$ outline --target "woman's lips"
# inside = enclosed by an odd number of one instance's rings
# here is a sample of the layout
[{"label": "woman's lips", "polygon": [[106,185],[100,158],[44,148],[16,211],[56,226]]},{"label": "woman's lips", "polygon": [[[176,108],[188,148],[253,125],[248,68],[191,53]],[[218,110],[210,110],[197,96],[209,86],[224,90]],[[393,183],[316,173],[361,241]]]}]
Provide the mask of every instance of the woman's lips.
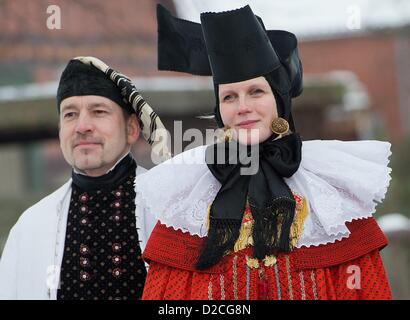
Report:
[{"label": "woman's lips", "polygon": [[240,122],[237,126],[240,128],[246,129],[251,128],[253,127],[255,123],[259,122],[259,120],[248,120]]}]

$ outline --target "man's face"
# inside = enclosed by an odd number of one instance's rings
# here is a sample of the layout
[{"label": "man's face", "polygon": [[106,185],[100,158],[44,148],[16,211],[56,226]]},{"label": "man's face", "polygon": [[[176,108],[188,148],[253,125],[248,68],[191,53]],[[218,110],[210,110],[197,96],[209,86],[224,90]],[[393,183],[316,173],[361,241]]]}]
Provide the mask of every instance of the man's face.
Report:
[{"label": "man's face", "polygon": [[75,96],[64,99],[61,103],[60,108],[60,127],[59,132],[60,144],[65,160],[75,168],[90,176],[100,176],[104,174],[124,155],[129,151],[131,146],[139,138],[140,128],[136,116],[133,115],[126,121],[120,106],[108,98],[89,95],[91,96]]}]

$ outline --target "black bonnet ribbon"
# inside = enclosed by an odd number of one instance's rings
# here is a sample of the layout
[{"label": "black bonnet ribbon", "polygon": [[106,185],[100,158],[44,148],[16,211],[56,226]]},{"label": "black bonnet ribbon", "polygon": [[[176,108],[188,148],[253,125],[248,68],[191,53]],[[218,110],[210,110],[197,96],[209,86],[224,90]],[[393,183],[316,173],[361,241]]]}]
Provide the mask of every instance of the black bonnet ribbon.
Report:
[{"label": "black bonnet ribbon", "polygon": [[[260,259],[277,251],[286,252],[290,251],[290,228],[293,222],[296,204],[292,192],[283,179],[291,177],[298,169],[301,161],[301,151],[302,143],[299,134],[293,133],[276,140],[272,137],[259,145],[256,152],[253,146],[242,146],[243,152],[236,141],[227,142],[210,145],[206,150],[206,161],[209,169],[215,177],[222,185],[211,206],[208,235],[206,239],[196,266],[200,270],[206,269],[218,263],[223,256],[233,249],[238,238],[246,205],[248,200],[254,221],[253,232],[253,240],[254,244],[253,257]],[[256,170],[250,168],[255,165],[256,160]]]}]

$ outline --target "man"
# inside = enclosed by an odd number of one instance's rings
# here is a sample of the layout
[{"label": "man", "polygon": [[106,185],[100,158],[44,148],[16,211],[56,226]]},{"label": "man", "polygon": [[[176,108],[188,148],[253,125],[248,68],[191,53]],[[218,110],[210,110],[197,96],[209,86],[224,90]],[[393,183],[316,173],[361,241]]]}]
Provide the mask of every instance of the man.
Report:
[{"label": "man", "polygon": [[158,144],[154,129],[163,129],[162,122],[138,93],[129,79],[111,69],[101,61],[92,57],[79,57],[70,61],[61,76],[57,94],[60,145],[65,159],[73,168],[71,179],[59,189],[25,211],[11,231],[0,262],[0,299],[120,299],[137,299],[141,296],[146,274],[145,265],[141,258],[141,253],[154,222],[140,213],[136,192],[138,185],[138,175],[146,170],[137,165],[130,152],[132,144],[138,140],[141,130],[148,142],[160,150],[160,157],[167,158],[169,154],[163,141]]}]

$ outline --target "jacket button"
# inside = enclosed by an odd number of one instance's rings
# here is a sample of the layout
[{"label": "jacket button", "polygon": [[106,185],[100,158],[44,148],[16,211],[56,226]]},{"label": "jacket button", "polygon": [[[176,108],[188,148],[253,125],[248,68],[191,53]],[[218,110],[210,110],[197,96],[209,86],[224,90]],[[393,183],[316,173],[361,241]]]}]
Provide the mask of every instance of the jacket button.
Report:
[{"label": "jacket button", "polygon": [[90,253],[90,251],[89,247],[83,244],[81,244],[80,247],[80,253],[84,255],[86,255]]},{"label": "jacket button", "polygon": [[79,200],[84,203],[85,202],[87,202],[89,198],[87,193],[84,193],[79,196]]},{"label": "jacket button", "polygon": [[90,263],[88,258],[80,257],[80,265],[83,267],[89,267]]},{"label": "jacket button", "polygon": [[119,265],[121,262],[121,257],[120,257],[116,255],[117,256],[114,256],[112,257],[112,261],[114,265]]},{"label": "jacket button", "polygon": [[122,271],[118,268],[117,268],[112,271],[112,275],[116,278],[118,278],[122,275]]},{"label": "jacket button", "polygon": [[86,218],[82,218],[80,221],[81,225],[85,225],[89,224],[89,220]]},{"label": "jacket button", "polygon": [[87,272],[81,271],[80,274],[80,280],[82,281],[86,281],[90,280],[90,276]]},{"label": "jacket button", "polygon": [[112,250],[115,252],[120,252],[121,250],[121,244],[117,243],[114,243],[112,246]]}]

